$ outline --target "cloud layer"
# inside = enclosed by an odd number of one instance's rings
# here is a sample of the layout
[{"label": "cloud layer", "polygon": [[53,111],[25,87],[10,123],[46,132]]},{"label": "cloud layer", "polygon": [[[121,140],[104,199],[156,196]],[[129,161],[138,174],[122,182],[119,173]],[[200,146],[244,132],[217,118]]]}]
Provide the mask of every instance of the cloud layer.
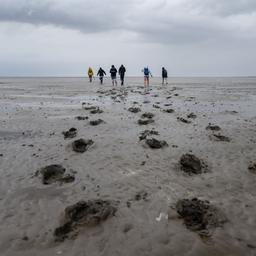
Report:
[{"label": "cloud layer", "polygon": [[196,41],[207,40],[218,37],[223,38],[250,38],[256,36],[256,1],[254,0],[172,0],[121,0],[61,0],[0,0],[0,21],[10,22],[27,23],[35,25],[51,25],[78,30],[84,33],[96,33],[116,30],[134,32],[140,37],[154,42],[171,43],[187,43]]}]

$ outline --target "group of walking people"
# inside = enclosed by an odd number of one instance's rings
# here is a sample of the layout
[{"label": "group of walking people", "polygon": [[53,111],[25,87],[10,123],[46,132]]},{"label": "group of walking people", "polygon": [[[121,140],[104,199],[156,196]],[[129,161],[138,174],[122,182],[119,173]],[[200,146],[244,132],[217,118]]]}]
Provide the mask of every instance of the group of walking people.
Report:
[{"label": "group of walking people", "polygon": [[[121,82],[121,85],[124,85],[124,79],[126,71],[126,67],[125,69],[124,65],[121,65],[118,71],[114,65],[112,65],[110,71],[110,73],[113,87],[115,84],[117,87],[117,73],[119,74]],[[97,73],[97,76],[99,76],[100,82],[100,84],[103,84],[103,80],[105,75],[106,75],[106,72],[100,67]],[[92,79],[94,75],[93,69],[90,66],[88,69],[88,73],[89,81],[92,82]]]},{"label": "group of walking people", "polygon": [[[126,68],[122,64],[118,70],[116,68],[113,64],[109,72],[111,77],[112,83],[113,86],[117,86],[117,73],[119,74],[122,87],[124,84],[124,79],[126,71]],[[146,90],[149,86],[149,76],[153,77],[151,72],[149,68],[148,67],[144,67],[144,68],[142,71],[144,75],[144,84]],[[168,80],[168,75],[167,71],[163,66],[162,69],[162,84],[168,84],[167,78]],[[99,76],[100,82],[100,84],[103,84],[103,80],[105,75],[106,75],[106,72],[100,67],[97,73],[97,76]],[[93,69],[90,67],[89,66],[88,73],[89,80],[91,83],[94,75]]]}]

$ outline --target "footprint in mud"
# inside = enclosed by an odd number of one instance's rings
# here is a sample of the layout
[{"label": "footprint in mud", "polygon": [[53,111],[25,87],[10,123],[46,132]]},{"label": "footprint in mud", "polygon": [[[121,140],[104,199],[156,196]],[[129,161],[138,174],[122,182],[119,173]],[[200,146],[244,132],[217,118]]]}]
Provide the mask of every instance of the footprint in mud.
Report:
[{"label": "footprint in mud", "polygon": [[148,202],[148,196],[149,196],[147,192],[145,191],[141,191],[137,193],[136,193],[134,197],[126,202],[127,207],[130,208],[132,203],[132,202],[136,201],[140,201],[142,200],[146,202],[147,200]]},{"label": "footprint in mud", "polygon": [[175,112],[174,109],[170,109],[172,108],[168,109],[163,109],[162,111],[166,113],[174,113]]},{"label": "footprint in mud", "polygon": [[153,104],[153,107],[157,109],[158,109],[162,108],[158,105]]},{"label": "footprint in mud", "polygon": [[50,165],[40,169],[40,170],[36,172],[36,176],[41,176],[43,185],[44,184],[47,185],[57,182],[64,183],[70,183],[74,181],[75,179],[74,175],[70,174],[68,174],[64,175],[66,171],[66,169],[60,165]]},{"label": "footprint in mud", "polygon": [[90,139],[88,140],[81,139],[74,141],[72,144],[73,151],[80,153],[83,153],[87,151],[90,146],[94,144],[94,141]]},{"label": "footprint in mud", "polygon": [[184,123],[189,124],[192,122],[182,117],[177,117],[177,120]]},{"label": "footprint in mud", "polygon": [[191,199],[185,199],[179,200],[176,204],[176,208],[177,212],[184,221],[184,223],[189,230],[196,232],[202,237],[206,236],[210,236],[214,229],[218,227],[222,227],[227,220],[223,213],[220,212],[217,208],[213,206],[207,201],[203,201],[196,198]]},{"label": "footprint in mud", "polygon": [[206,130],[216,131],[220,131],[221,129],[218,125],[214,125],[210,124],[206,127]]},{"label": "footprint in mud", "polygon": [[197,114],[196,116],[193,112],[189,114],[188,113],[187,118],[192,119],[193,119],[197,118]]},{"label": "footprint in mud", "polygon": [[251,173],[256,174],[256,161],[255,163],[251,163],[248,167],[248,169]]},{"label": "footprint in mud", "polygon": [[228,137],[224,136],[220,134],[213,134],[209,136],[210,138],[211,139],[215,141],[229,142],[232,140]]},{"label": "footprint in mud", "polygon": [[168,143],[166,141],[162,140],[158,140],[154,138],[149,138],[151,139],[146,139],[146,143],[150,148],[155,149],[159,149],[165,147],[169,146],[168,145]]},{"label": "footprint in mud", "polygon": [[180,162],[181,170],[182,170],[187,173],[191,175],[192,174],[200,174],[204,171],[203,170],[204,165],[200,159],[195,156],[191,154],[185,154],[180,158]]},{"label": "footprint in mud", "polygon": [[148,136],[153,135],[159,135],[159,132],[154,130],[144,130],[144,131],[140,133],[139,139],[141,140],[145,140]]},{"label": "footprint in mud", "polygon": [[64,139],[71,138],[72,138],[76,137],[77,133],[77,129],[75,128],[71,128],[67,131],[63,131],[62,134],[64,135]]},{"label": "footprint in mud", "polygon": [[68,207],[65,209],[64,218],[62,221],[62,225],[55,229],[54,233],[55,241],[60,243],[66,239],[70,239],[74,238],[78,235],[81,228],[88,226],[95,226],[105,221],[109,218],[115,215],[117,209],[113,202],[106,200],[106,201],[98,199],[98,200],[80,201],[77,203]]},{"label": "footprint in mud", "polygon": [[90,125],[95,126],[99,125],[100,124],[105,122],[101,119],[97,119],[99,120],[94,120],[90,121]]},{"label": "footprint in mud", "polygon": [[135,113],[141,112],[141,109],[137,107],[131,107],[127,110],[130,112]]}]

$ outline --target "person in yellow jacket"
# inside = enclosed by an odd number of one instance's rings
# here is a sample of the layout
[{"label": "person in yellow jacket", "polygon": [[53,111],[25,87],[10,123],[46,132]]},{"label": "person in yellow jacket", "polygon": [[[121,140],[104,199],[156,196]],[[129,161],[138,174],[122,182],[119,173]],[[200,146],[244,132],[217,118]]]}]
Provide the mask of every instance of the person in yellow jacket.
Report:
[{"label": "person in yellow jacket", "polygon": [[93,70],[90,66],[88,69],[88,73],[89,81],[92,82],[92,78],[94,74]]}]

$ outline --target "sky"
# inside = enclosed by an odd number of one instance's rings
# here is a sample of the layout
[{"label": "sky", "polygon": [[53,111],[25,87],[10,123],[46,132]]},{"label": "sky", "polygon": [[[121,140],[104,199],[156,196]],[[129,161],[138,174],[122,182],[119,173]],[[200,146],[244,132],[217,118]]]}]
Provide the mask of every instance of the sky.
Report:
[{"label": "sky", "polygon": [[161,66],[166,67],[170,76],[251,76],[256,75],[256,0],[0,0],[0,76],[85,76],[90,65],[96,71],[101,65],[108,73],[112,63],[118,68],[121,64],[125,64],[128,76],[139,76],[144,66],[148,66],[155,77],[161,74]]}]

